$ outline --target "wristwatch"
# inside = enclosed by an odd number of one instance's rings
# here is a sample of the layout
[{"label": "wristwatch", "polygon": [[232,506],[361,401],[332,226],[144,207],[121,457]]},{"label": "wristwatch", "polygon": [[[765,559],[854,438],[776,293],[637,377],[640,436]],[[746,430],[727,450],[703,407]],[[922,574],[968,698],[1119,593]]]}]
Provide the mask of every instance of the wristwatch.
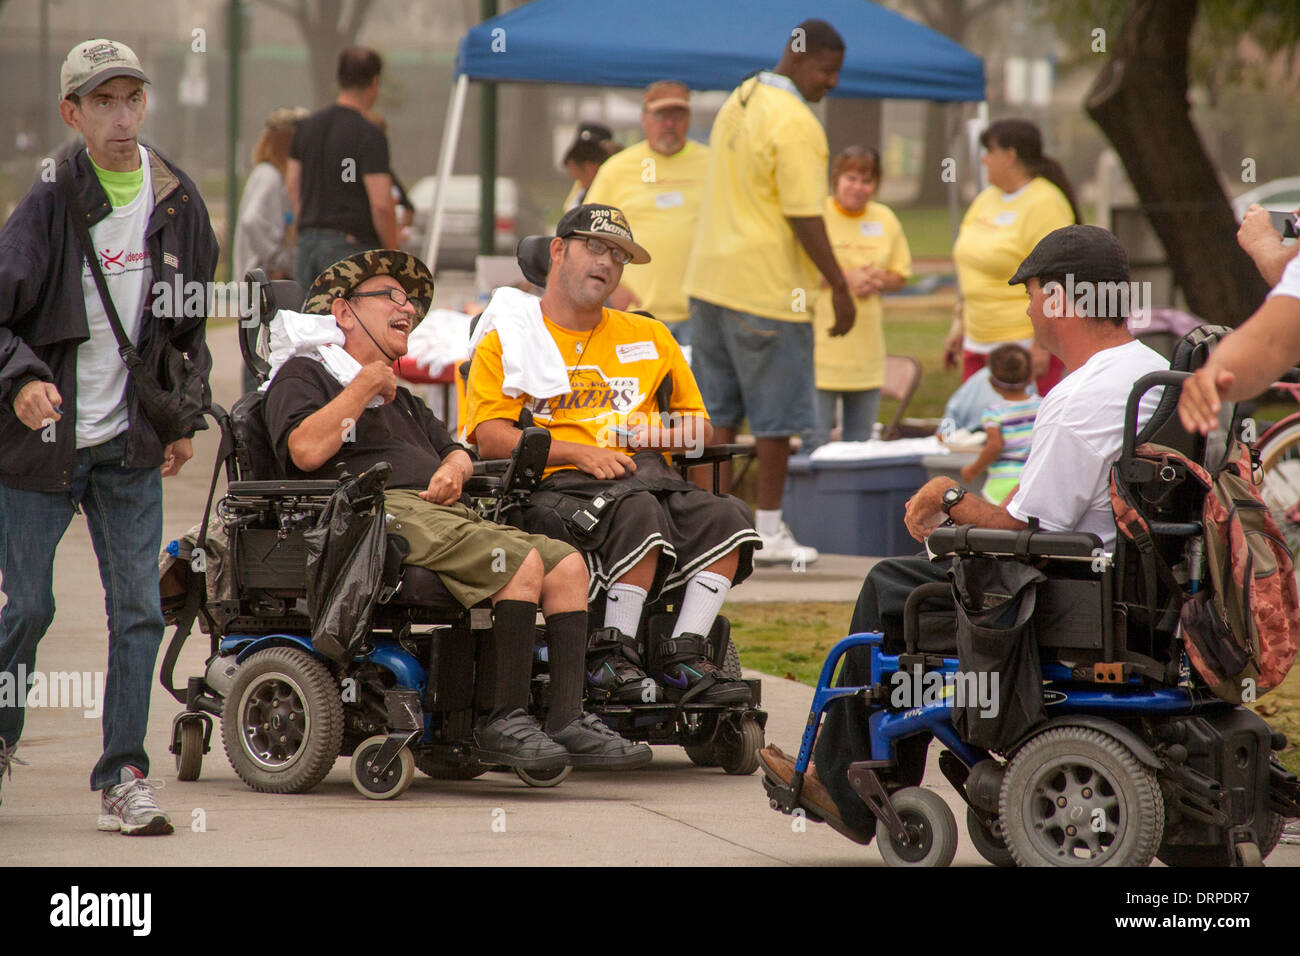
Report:
[{"label": "wristwatch", "polygon": [[951,510],[967,493],[967,489],[961,486],[952,486],[945,491],[941,498],[941,509],[945,515],[951,518]]}]

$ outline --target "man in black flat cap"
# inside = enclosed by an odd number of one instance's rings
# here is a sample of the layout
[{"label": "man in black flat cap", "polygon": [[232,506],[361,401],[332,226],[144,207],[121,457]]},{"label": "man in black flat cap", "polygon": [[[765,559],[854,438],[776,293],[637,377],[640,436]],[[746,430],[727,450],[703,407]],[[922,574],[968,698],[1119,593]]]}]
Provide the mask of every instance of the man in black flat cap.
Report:
[{"label": "man in black flat cap", "polygon": [[[1121,450],[1125,408],[1133,382],[1146,373],[1168,369],[1168,361],[1127,333],[1127,304],[1128,258],[1115,236],[1101,227],[1073,224],[1046,235],[1023,262],[1008,284],[1025,284],[1030,296],[1028,311],[1038,341],[1065,363],[1067,374],[1043,401],[1033,428],[1030,451],[1019,486],[1000,507],[943,476],[928,481],[907,503],[905,521],[918,542],[945,521],[991,529],[1024,530],[1033,516],[1045,531],[1092,532],[1111,550],[1116,535],[1108,491],[1109,470]],[[875,832],[875,818],[847,781],[848,764],[871,757],[864,701],[846,698],[828,708],[802,792],[802,803],[840,832],[865,844]],[[850,626],[850,633],[883,631],[885,653],[903,651],[903,608],[910,593],[921,584],[946,580],[947,562],[934,564],[923,555],[883,560],[866,576]],[[899,775],[919,783],[929,739],[923,736],[898,744]],[[840,686],[869,685],[868,654],[862,648],[846,655]],[[795,761],[773,745],[759,752],[766,774],[788,783]],[[1137,420],[1140,428],[1156,409],[1162,390],[1156,387],[1144,395]]]}]

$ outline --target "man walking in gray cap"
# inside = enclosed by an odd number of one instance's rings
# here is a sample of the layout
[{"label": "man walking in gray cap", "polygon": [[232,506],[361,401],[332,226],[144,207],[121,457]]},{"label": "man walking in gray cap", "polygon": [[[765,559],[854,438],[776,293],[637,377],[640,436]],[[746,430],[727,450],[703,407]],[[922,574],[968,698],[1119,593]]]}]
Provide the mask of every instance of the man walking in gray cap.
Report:
[{"label": "man walking in gray cap", "polygon": [[[119,350],[119,329],[153,369],[165,341],[186,354],[201,375],[205,400],[211,359],[204,341],[206,310],[184,309],[173,291],[211,282],[219,250],[203,203],[191,178],[138,141],[148,80],[131,48],[114,40],[94,39],[75,46],[62,65],[60,115],[85,140],[85,147],[31,189],[0,231],[0,582],[8,602],[0,615],[0,779],[12,774],[29,686],[36,676],[36,648],[54,618],[53,566],[56,549],[76,510],[86,514],[106,594],[108,648],[103,707],[103,753],[90,776],[91,789],[102,792],[98,828],[135,836],[171,833],[171,822],[154,800],[144,744],[154,663],[164,629],[156,571],[162,527],[161,477],[175,475],[193,454],[191,439],[202,418],[162,438],[146,418]],[[76,221],[87,225],[96,263],[83,252]]]}]

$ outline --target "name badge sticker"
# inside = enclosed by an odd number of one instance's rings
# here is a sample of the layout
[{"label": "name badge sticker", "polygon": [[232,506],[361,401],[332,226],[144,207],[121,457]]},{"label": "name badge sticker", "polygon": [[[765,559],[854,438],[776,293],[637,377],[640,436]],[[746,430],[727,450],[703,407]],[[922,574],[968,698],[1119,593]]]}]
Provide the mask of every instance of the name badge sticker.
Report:
[{"label": "name badge sticker", "polygon": [[684,197],[681,191],[674,191],[670,192],[657,193],[655,196],[655,204],[658,209],[666,209],[678,207],[684,205]]},{"label": "name badge sticker", "polygon": [[865,237],[880,237],[884,235],[883,223],[876,221],[865,221],[860,224],[860,234]]},{"label": "name badge sticker", "polygon": [[993,219],[994,226],[1008,226],[1015,222],[1017,216],[1017,212],[1013,210],[1007,210],[996,215]]},{"label": "name badge sticker", "polygon": [[640,342],[616,345],[615,350],[618,359],[623,363],[658,360],[659,356],[653,340]]}]

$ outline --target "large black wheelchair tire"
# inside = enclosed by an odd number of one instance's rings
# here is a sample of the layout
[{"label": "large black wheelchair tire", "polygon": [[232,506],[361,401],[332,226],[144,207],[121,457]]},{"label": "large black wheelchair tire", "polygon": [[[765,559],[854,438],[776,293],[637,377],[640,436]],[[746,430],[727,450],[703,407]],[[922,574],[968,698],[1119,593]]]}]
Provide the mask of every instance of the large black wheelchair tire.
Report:
[{"label": "large black wheelchair tire", "polygon": [[[1167,866],[1176,868],[1197,867],[1228,867],[1235,863],[1227,847],[1222,845],[1185,845],[1163,844],[1157,853],[1157,858]],[[1261,836],[1260,859],[1265,859],[1278,846],[1286,821],[1280,815],[1270,812],[1267,827]]]},{"label": "large black wheelchair tire", "polygon": [[[343,735],[343,707],[340,686],[323,663],[305,651],[294,647],[274,647],[252,654],[240,664],[223,709],[222,724],[223,745],[232,768],[249,787],[263,793],[303,793],[312,789],[329,773],[340,753]],[[279,722],[286,732],[276,741],[271,724]]]},{"label": "large black wheelchair tire", "polygon": [[966,818],[968,835],[972,844],[983,859],[995,866],[1005,868],[1016,867],[1016,862],[1003,837],[987,828],[974,809],[968,806]]},{"label": "large black wheelchair tire", "polygon": [[956,853],[958,841],[958,830],[955,816],[943,797],[933,791],[920,787],[905,787],[890,795],[890,800],[909,834],[909,841],[906,845],[896,842],[887,823],[881,819],[877,820],[876,841],[883,859],[891,867],[943,868],[951,865]]},{"label": "large black wheelchair tire", "polygon": [[[1165,820],[1163,798],[1154,772],[1139,761],[1129,748],[1114,738],[1089,727],[1065,726],[1047,730],[1028,740],[1011,759],[1005,772],[999,799],[1000,819],[1008,847],[1019,866],[1119,866],[1144,867],[1149,865],[1160,845]],[[1103,828],[1094,831],[1092,823],[1096,810],[1102,811]],[[1077,818],[1068,811],[1083,809]]]},{"label": "large black wheelchair tire", "polygon": [[415,756],[415,766],[420,772],[433,779],[446,780],[467,780],[474,779],[488,772],[490,766],[475,762],[460,764],[451,764],[438,760],[435,755],[426,751],[422,753],[417,752]]}]

